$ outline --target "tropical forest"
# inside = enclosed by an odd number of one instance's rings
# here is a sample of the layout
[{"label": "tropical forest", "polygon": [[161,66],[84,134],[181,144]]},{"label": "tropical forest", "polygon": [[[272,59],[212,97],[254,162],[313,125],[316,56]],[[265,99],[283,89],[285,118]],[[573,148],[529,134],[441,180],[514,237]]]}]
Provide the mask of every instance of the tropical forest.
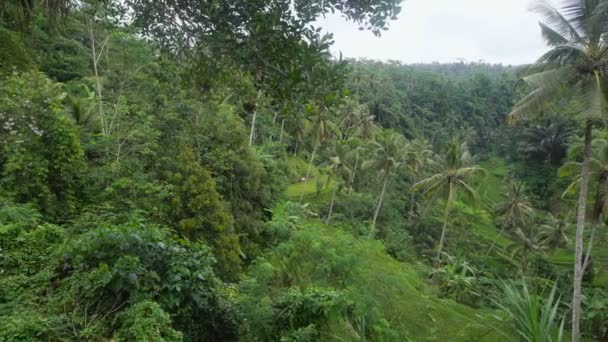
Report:
[{"label": "tropical forest", "polygon": [[321,24],[324,17],[337,16],[351,24],[352,32],[381,40],[404,15],[423,15],[400,0],[0,0],[0,341],[518,341],[608,341],[608,82],[608,0],[532,0],[529,10],[538,16],[532,37],[543,42],[542,52],[527,64],[464,61],[417,63],[343,55],[336,50],[337,38]]}]

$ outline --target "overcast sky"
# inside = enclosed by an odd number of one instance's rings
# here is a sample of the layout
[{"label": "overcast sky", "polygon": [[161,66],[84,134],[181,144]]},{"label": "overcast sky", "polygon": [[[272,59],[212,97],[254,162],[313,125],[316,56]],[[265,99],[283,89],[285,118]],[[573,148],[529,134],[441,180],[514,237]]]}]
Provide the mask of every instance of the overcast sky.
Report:
[{"label": "overcast sky", "polygon": [[336,43],[331,51],[336,55],[341,51],[345,57],[387,60],[399,60],[406,63],[429,62],[455,62],[461,59],[472,61],[483,60],[487,62],[507,64],[521,64],[534,62],[547,49],[540,36],[537,14],[528,11],[532,0],[406,0],[402,5],[403,9],[397,21],[392,21],[389,30],[380,37],[374,36],[371,32],[358,30],[355,24],[347,22],[338,15],[328,17],[320,23],[329,32],[333,32]]}]

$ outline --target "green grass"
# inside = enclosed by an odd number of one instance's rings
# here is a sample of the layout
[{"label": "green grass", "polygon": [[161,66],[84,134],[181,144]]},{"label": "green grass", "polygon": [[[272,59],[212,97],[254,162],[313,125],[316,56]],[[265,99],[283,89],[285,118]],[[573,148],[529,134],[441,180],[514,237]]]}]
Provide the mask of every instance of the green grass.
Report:
[{"label": "green grass", "polygon": [[292,201],[299,201],[301,195],[303,190],[304,195],[303,200],[307,202],[313,202],[318,204],[323,203],[327,203],[331,200],[331,196],[335,182],[330,180],[328,176],[320,176],[324,184],[322,189],[317,195],[317,177],[310,179],[306,182],[295,183],[288,186],[286,192],[287,198]]},{"label": "green grass", "polygon": [[[512,338],[503,336],[499,330],[501,322],[496,319],[493,311],[476,309],[445,299],[438,298],[431,290],[432,289],[420,275],[415,266],[397,261],[386,253],[385,247],[379,242],[363,238],[357,238],[337,227],[323,225],[317,220],[311,220],[303,230],[295,232],[289,244],[293,247],[284,249],[296,254],[297,268],[288,268],[293,272],[299,273],[304,283],[311,283],[320,286],[330,286],[340,288],[344,286],[355,303],[357,313],[384,318],[391,329],[398,332],[402,339],[389,339],[387,340],[431,341],[512,341]],[[334,275],[343,273],[332,271],[347,266],[346,279]],[[335,325],[330,333],[335,336],[341,336],[340,325]],[[282,255],[276,255],[270,260],[281,263],[286,257]],[[277,251],[283,250],[280,246]]]},{"label": "green grass", "polygon": [[[483,209],[490,213],[494,210],[494,205],[502,200],[503,182],[504,178],[507,174],[508,170],[504,160],[494,158],[480,163],[480,166],[486,170],[486,176],[481,179],[477,184],[476,188],[479,195],[481,209]],[[501,233],[494,224],[486,224],[484,225],[470,225],[476,235],[485,241],[488,245],[488,249],[495,243],[492,249],[493,253],[508,259],[507,253],[504,249],[512,242],[507,235]]]},{"label": "green grass", "polygon": [[[308,167],[308,163],[300,158],[294,157],[289,157],[288,162],[291,172],[290,179],[292,183],[286,188],[286,195],[289,200],[294,201],[299,201],[302,193],[304,194],[303,201],[319,205],[330,203],[332,193],[335,182],[330,180],[330,177],[326,174],[322,174],[318,168],[314,164],[311,170],[310,175],[308,180],[304,182],[300,180],[305,177]],[[323,183],[322,188],[317,194],[317,183],[319,179]]]},{"label": "green grass", "polygon": [[477,189],[481,202],[487,206],[492,206],[493,204],[501,201],[501,194],[503,190],[503,181],[508,172],[508,170],[504,160],[498,159],[491,159],[480,164],[480,166],[486,170],[487,174],[479,183]]}]

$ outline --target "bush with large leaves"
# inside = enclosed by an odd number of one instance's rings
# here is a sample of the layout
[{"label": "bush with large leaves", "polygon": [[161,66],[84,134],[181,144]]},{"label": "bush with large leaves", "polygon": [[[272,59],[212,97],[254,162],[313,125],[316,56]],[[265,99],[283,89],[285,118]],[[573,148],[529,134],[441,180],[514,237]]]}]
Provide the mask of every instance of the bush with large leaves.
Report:
[{"label": "bush with large leaves", "polygon": [[[102,337],[110,338],[117,333],[126,337],[142,331],[133,321],[134,317],[146,312],[151,312],[149,325],[166,327],[168,314],[174,329],[181,332],[186,340],[233,340],[237,338],[236,314],[213,271],[214,259],[205,245],[175,238],[166,229],[148,225],[134,218],[130,222],[116,226],[102,226],[68,239],[61,228],[38,228],[30,232],[23,230],[17,232],[4,225],[1,231],[11,233],[11,241],[20,241],[24,243],[3,243],[3,269],[13,279],[22,280],[19,289],[23,295],[18,298],[18,305],[2,306],[0,321],[5,322],[0,337],[9,340],[22,337],[34,329],[36,334],[25,337],[30,339],[45,335],[50,339],[95,339]],[[13,255],[34,254],[26,260],[18,261]],[[177,333],[166,331],[167,336],[177,337]],[[35,323],[39,328],[30,326]]]}]

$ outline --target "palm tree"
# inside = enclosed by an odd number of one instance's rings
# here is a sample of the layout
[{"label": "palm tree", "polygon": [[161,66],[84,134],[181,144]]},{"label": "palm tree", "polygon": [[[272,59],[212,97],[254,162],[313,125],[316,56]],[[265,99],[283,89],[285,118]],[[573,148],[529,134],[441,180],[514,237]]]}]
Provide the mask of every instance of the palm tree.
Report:
[{"label": "palm tree", "polygon": [[331,166],[330,164],[331,173],[335,181],[329,208],[328,215],[326,219],[326,224],[329,224],[331,219],[336,195],[343,183],[343,179],[351,180],[353,171],[351,167],[346,162],[351,151],[350,151],[345,143],[338,142],[334,147],[332,151],[332,157],[330,157]]},{"label": "palm tree", "polygon": [[358,137],[366,141],[372,141],[380,129],[380,128],[375,121],[375,117],[369,114],[368,108],[363,109],[365,110],[360,111],[356,121],[353,127],[353,134]]},{"label": "palm tree", "polygon": [[528,224],[534,216],[535,212],[530,200],[525,191],[525,187],[522,183],[516,182],[512,182],[506,187],[506,191],[502,195],[505,199],[504,201],[497,204],[496,207],[496,214],[503,219],[502,227],[507,227],[524,226]]},{"label": "palm tree", "polygon": [[608,66],[608,45],[605,38],[607,32],[608,6],[604,0],[562,0],[563,6],[561,11],[544,1],[538,2],[533,8],[545,18],[545,23],[540,24],[543,37],[552,48],[539,59],[535,66],[539,71],[523,79],[534,89],[518,103],[509,115],[509,119],[512,124],[524,115],[536,110],[549,99],[560,97],[567,89],[581,104],[581,112],[585,127],[584,151],[578,205],[575,247],[572,311],[572,340],[576,342],[580,341],[580,323],[583,269],[582,269],[586,203],[589,179],[589,158],[591,154],[591,135],[594,121],[604,116],[606,104],[603,78]]},{"label": "palm tree", "polygon": [[[596,187],[593,210],[591,218],[591,222],[595,225],[600,223],[606,202],[606,189],[608,178],[608,141],[605,137],[593,139],[592,144],[592,154],[589,160],[589,168],[590,178],[594,179]],[[575,161],[571,161],[564,164],[559,170],[559,176],[563,177],[568,176],[575,176],[572,182],[564,192],[563,195],[573,192],[579,186],[581,178],[580,170],[582,166],[580,162]],[[569,159],[573,160],[580,159],[581,153],[584,147],[579,141],[572,145],[568,152]]]},{"label": "palm tree", "polygon": [[388,183],[395,170],[399,168],[402,164],[406,155],[407,145],[404,137],[400,134],[390,130],[384,130],[377,136],[376,140],[371,144],[373,150],[371,159],[363,162],[362,167],[365,169],[371,169],[377,172],[382,180],[382,188],[376,206],[372,220],[372,223],[370,228],[369,237],[373,238],[375,234],[375,227],[378,215],[381,207]]},{"label": "palm tree", "polygon": [[[305,181],[308,181],[314,160],[319,147],[329,136],[331,132],[336,132],[337,128],[330,118],[330,112],[326,107],[316,108],[311,105],[307,105],[306,110],[309,114],[308,118],[310,126],[308,126],[309,132],[313,146],[313,148],[306,174]],[[300,196],[300,203],[303,200],[305,187],[303,187]]]},{"label": "palm tree", "polygon": [[511,182],[506,187],[506,191],[501,194],[504,199],[505,200],[495,205],[495,214],[502,219],[501,230],[488,251],[488,253],[492,250],[500,236],[507,230],[512,229],[530,224],[535,214],[535,211],[525,191],[525,187],[523,184],[516,182]]},{"label": "palm tree", "polygon": [[524,273],[527,269],[529,252],[535,252],[542,251],[542,236],[535,226],[530,225],[529,227],[517,227],[511,237],[512,242],[506,247],[506,250],[511,252],[511,257],[519,256],[521,263],[521,269]]},{"label": "palm tree", "polygon": [[[423,168],[430,165],[434,165],[436,156],[427,140],[415,139],[410,142],[410,146],[406,158],[409,169],[412,173],[413,183],[416,183],[416,178],[420,177]],[[415,202],[414,197],[414,193],[413,190],[410,194],[410,218],[413,219]]]},{"label": "palm tree", "polygon": [[565,220],[556,218],[552,214],[548,214],[547,222],[539,226],[540,234],[542,239],[541,243],[551,251],[553,251],[560,247],[569,242],[569,239],[566,233],[569,230],[570,226]]},{"label": "palm tree", "polygon": [[350,138],[346,143],[350,145],[349,150],[349,158],[354,158],[350,174],[350,178],[348,180],[348,190],[349,196],[354,191],[355,185],[356,177],[358,173],[361,166],[360,160],[365,158],[365,155],[368,151],[366,142],[360,139],[356,138]]},{"label": "palm tree", "polygon": [[552,165],[559,165],[565,156],[568,140],[573,132],[572,128],[562,120],[554,119],[542,125],[538,124],[527,128],[522,132],[520,142],[518,145],[519,152],[528,156],[528,158],[543,161],[547,161]]},{"label": "palm tree", "polygon": [[445,116],[445,124],[447,128],[448,134],[453,135],[454,131],[457,127],[461,127],[460,120],[460,118],[456,113],[454,110],[448,112]]},{"label": "palm tree", "polygon": [[441,171],[413,185],[410,191],[423,191],[423,196],[427,201],[427,208],[441,198],[445,201],[442,232],[437,250],[436,266],[440,266],[440,259],[446,233],[449,215],[453,204],[456,200],[459,193],[462,193],[469,198],[472,202],[476,203],[478,198],[478,193],[466,182],[470,179],[478,175],[485,173],[485,170],[476,165],[470,166],[471,157],[464,145],[459,144],[457,140],[454,140],[447,145],[446,154],[442,162]]}]

